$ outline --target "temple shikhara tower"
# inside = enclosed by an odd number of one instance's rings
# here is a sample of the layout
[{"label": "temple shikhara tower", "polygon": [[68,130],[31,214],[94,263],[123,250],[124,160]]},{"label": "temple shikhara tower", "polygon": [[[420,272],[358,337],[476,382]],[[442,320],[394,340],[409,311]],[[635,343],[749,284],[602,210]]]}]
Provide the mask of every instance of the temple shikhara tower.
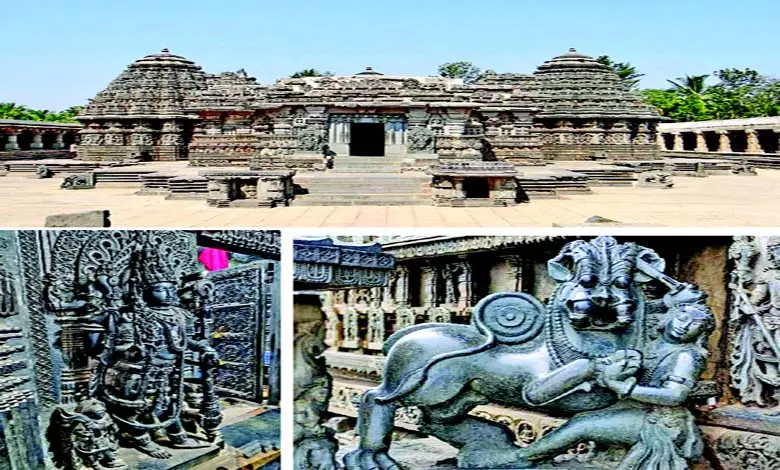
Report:
[{"label": "temple shikhara tower", "polygon": [[188,160],[192,166],[247,167],[257,170],[282,169],[323,169],[323,151],[343,156],[402,158],[404,167],[417,167],[449,160],[504,161],[519,164],[564,160],[588,160],[599,157],[614,160],[649,160],[658,158],[657,125],[663,119],[606,66],[573,49],[540,65],[533,74],[486,74],[469,85],[457,78],[389,76],[369,68],[352,76],[330,76],[282,79],[271,85],[260,85],[244,71],[208,74],[190,60],[165,50],[134,62],[91,101],[79,119],[83,124],[78,152],[79,160],[109,162],[132,158],[155,161]]}]

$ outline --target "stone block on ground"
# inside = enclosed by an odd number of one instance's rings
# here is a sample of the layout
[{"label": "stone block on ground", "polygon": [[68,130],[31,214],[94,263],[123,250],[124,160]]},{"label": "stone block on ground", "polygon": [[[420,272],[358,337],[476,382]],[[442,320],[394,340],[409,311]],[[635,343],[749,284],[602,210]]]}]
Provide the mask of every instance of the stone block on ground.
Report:
[{"label": "stone block on ground", "polygon": [[111,226],[110,219],[110,210],[95,210],[91,211],[73,213],[55,214],[47,216],[44,225],[46,227],[62,228],[77,227],[84,227],[105,228]]}]

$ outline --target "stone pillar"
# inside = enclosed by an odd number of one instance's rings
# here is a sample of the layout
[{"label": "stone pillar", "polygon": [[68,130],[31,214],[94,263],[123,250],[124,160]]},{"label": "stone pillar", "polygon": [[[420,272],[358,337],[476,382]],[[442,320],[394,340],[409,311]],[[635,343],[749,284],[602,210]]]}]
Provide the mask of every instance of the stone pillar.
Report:
[{"label": "stone pillar", "polygon": [[18,139],[17,141],[18,134],[9,134],[7,137],[7,141],[5,145],[5,151],[12,151],[19,150],[20,148],[18,144]]},{"label": "stone pillar", "polygon": [[395,293],[395,303],[400,307],[406,307],[410,305],[409,278],[409,271],[408,267],[401,265],[396,268],[397,277]]},{"label": "stone pillar", "polygon": [[64,149],[65,147],[64,138],[64,134],[62,133],[57,133],[56,135],[56,139],[53,145],[53,149],[57,150]]},{"label": "stone pillar", "polygon": [[305,470],[313,468],[338,468],[335,456],[338,445],[328,428],[323,426],[332,394],[332,377],[328,374],[325,359],[320,355],[327,347],[324,342],[325,326],[325,316],[318,296],[313,294],[296,294],[294,298],[294,357],[303,359],[294,361],[294,413],[296,418],[294,424],[294,442],[293,469],[298,470]]},{"label": "stone pillar", "polygon": [[438,269],[432,262],[428,261],[426,265],[421,268],[422,288],[421,304],[425,307],[431,307],[436,306],[438,294]]},{"label": "stone pillar", "polygon": [[681,151],[684,149],[683,145],[683,141],[681,133],[677,132],[673,133],[674,139],[673,151]]},{"label": "stone pillar", "polygon": [[660,132],[659,131],[656,135],[656,143],[660,150],[666,150],[666,146],[665,141],[664,134]]},{"label": "stone pillar", "polygon": [[456,276],[454,280],[456,289],[457,302],[458,308],[464,308],[472,306],[474,301],[472,267],[466,255],[458,256],[458,261],[455,265],[456,271],[455,270]]},{"label": "stone pillar", "polygon": [[773,129],[774,135],[777,140],[777,149],[775,153],[778,154],[780,154],[780,129]]},{"label": "stone pillar", "polygon": [[696,146],[695,150],[698,152],[707,152],[708,150],[705,137],[703,132],[701,131],[697,131],[695,132],[696,138]]},{"label": "stone pillar", "polygon": [[507,260],[507,265],[510,282],[512,283],[508,290],[516,292],[523,292],[523,289],[529,286],[524,286],[523,279],[525,262],[523,257],[514,255],[516,256],[510,256]]},{"label": "stone pillar", "polygon": [[758,132],[754,129],[746,129],[745,131],[747,139],[747,146],[746,153],[764,153],[760,145],[758,138]]},{"label": "stone pillar", "polygon": [[721,152],[728,153],[732,152],[731,143],[729,136],[728,131],[718,131],[719,135],[719,146],[718,151]]},{"label": "stone pillar", "polygon": [[43,134],[40,132],[38,132],[33,134],[33,139],[31,144],[30,147],[31,150],[38,150],[43,149],[44,146],[43,141]]}]

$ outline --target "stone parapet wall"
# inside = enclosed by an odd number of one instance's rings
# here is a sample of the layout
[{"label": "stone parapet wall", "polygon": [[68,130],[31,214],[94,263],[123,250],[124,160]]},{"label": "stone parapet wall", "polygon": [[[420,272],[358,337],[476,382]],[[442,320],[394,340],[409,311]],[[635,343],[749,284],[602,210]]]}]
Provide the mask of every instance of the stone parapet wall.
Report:
[{"label": "stone parapet wall", "polygon": [[79,145],[77,148],[77,159],[87,161],[117,162],[129,159],[148,159],[152,161],[168,161],[187,160],[187,151],[186,147],[180,146],[165,146],[143,147],[124,145],[117,146],[87,145]]},{"label": "stone parapet wall", "polygon": [[65,159],[73,157],[69,150],[33,150],[31,151],[16,151],[4,152],[0,151],[0,160],[26,160],[49,159]]},{"label": "stone parapet wall", "polygon": [[647,145],[613,145],[609,146],[601,145],[583,145],[547,144],[542,147],[541,152],[545,160],[558,161],[603,159],[616,160],[656,160],[662,158],[657,146],[653,144]]}]

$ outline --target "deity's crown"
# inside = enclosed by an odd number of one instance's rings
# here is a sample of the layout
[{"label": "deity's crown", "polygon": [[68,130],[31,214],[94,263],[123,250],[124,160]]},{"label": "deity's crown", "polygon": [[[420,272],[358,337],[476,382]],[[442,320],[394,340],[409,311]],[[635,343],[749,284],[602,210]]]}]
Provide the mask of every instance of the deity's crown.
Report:
[{"label": "deity's crown", "polygon": [[179,280],[178,272],[173,263],[171,257],[167,255],[166,251],[155,246],[145,245],[140,257],[139,256],[141,280],[146,287],[157,283],[168,282],[176,284]]}]

